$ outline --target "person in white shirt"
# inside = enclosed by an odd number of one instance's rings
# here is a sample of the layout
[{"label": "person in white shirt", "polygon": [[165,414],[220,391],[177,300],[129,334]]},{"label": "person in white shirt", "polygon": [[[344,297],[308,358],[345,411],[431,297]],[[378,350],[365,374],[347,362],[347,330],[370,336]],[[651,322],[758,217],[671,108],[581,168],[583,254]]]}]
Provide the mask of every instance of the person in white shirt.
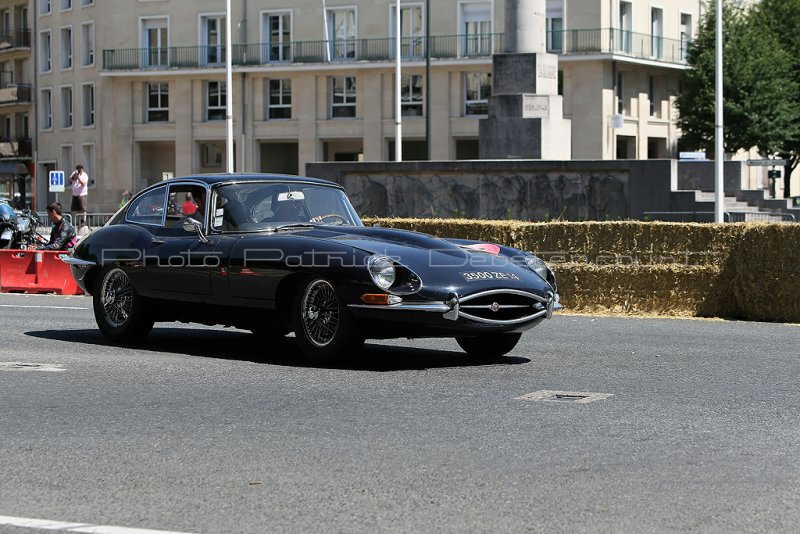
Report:
[{"label": "person in white shirt", "polygon": [[72,196],[71,211],[73,215],[73,221],[76,229],[85,225],[87,216],[88,206],[88,183],[89,179],[82,165],[77,165],[74,171],[70,177],[70,181],[72,186]]}]

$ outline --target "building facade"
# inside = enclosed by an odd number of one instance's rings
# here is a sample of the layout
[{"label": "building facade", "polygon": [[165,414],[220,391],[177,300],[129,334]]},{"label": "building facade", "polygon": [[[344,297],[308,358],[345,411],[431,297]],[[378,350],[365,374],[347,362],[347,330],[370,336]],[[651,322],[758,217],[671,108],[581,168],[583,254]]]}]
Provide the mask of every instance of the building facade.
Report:
[{"label": "building facade", "polygon": [[32,102],[32,83],[34,79],[31,25],[31,19],[28,0],[0,1],[0,197],[14,201],[18,205],[31,205],[33,194],[32,182],[33,160],[32,127],[31,120],[33,107]]},{"label": "building facade", "polygon": [[[123,190],[135,191],[168,175],[225,171],[225,108],[228,95],[234,100],[235,170],[302,173],[308,161],[381,160],[394,158],[394,51],[395,3],[358,0],[232,0],[233,87],[225,87],[225,3],[218,0],[143,0],[111,3],[100,0],[35,0],[36,85],[37,175],[83,163],[89,174],[91,211],[108,211],[117,206]],[[686,46],[695,31],[701,14],[700,0],[674,0],[659,5],[643,0],[547,0],[548,49],[560,56],[560,88],[573,129],[572,152],[574,159],[656,158],[677,156],[678,136],[673,103],[685,64]],[[439,0],[430,6],[430,39],[426,39],[426,1],[401,1],[403,159],[470,159],[478,157],[478,120],[486,115],[491,86],[491,53],[503,50],[503,0]],[[46,195],[47,180],[38,180],[38,195]],[[430,53],[430,79],[426,79],[426,54]]]}]

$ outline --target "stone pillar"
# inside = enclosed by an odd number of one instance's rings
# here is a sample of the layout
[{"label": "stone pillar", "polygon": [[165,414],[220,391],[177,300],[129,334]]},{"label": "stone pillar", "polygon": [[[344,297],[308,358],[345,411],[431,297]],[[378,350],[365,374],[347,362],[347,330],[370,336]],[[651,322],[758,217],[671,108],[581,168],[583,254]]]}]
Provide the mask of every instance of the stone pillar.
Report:
[{"label": "stone pillar", "polygon": [[481,159],[571,159],[571,121],[563,118],[563,99],[558,93],[558,56],[546,53],[546,0],[506,0],[505,20],[506,38],[505,53],[493,55],[493,94],[489,101],[489,116],[479,123],[479,150]]},{"label": "stone pillar", "polygon": [[541,27],[546,28],[546,0],[506,0],[505,7],[505,52],[513,54],[518,53],[546,53],[546,32],[536,31]]}]

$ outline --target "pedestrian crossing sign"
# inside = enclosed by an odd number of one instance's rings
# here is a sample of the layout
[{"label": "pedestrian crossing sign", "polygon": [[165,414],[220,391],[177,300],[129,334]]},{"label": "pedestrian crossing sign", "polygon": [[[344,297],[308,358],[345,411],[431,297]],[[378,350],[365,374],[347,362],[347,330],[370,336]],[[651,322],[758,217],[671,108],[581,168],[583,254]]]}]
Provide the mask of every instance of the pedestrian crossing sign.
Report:
[{"label": "pedestrian crossing sign", "polygon": [[65,175],[64,171],[49,171],[49,192],[56,193],[65,191]]}]

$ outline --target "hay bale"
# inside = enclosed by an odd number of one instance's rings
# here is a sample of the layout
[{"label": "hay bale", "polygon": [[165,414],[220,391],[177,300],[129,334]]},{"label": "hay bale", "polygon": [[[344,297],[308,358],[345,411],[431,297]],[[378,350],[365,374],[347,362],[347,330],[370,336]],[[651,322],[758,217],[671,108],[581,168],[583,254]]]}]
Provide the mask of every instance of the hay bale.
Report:
[{"label": "hay bale", "polygon": [[750,225],[734,251],[735,274],[733,288],[738,306],[741,310],[743,319],[800,323],[800,225],[788,224],[771,224]]}]

